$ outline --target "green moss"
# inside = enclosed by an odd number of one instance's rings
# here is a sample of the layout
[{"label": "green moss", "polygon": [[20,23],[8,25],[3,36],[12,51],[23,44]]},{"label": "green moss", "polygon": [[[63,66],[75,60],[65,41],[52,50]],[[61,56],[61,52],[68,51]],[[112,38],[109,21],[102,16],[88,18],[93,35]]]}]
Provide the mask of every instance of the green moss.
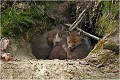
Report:
[{"label": "green moss", "polygon": [[[1,31],[3,36],[16,38],[23,37],[28,38],[26,39],[31,40],[36,34],[40,32],[41,33],[45,32],[46,31],[50,30],[51,26],[50,28],[51,24],[50,21],[46,15],[45,17],[45,12],[51,8],[52,7],[52,3],[48,2],[34,1],[35,2],[30,1],[18,2],[17,1],[11,6],[13,7],[5,7],[5,8],[2,13],[1,20]],[[18,8],[17,5],[20,3],[24,3],[29,7],[23,10]]]},{"label": "green moss", "polygon": [[106,62],[110,55],[112,54],[110,50],[101,49],[97,49],[94,51],[90,52],[86,59],[90,62],[97,66],[97,67],[101,66],[104,62]]},{"label": "green moss", "polygon": [[113,51],[117,53],[118,55],[119,51],[119,45],[115,43],[115,42],[110,40],[110,41],[103,46],[104,49],[108,49]]}]

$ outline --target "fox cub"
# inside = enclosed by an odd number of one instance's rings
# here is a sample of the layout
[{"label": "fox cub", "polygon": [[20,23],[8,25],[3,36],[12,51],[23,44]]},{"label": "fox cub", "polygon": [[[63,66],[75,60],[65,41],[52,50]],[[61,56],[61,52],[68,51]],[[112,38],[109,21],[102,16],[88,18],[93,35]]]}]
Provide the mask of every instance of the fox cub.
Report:
[{"label": "fox cub", "polygon": [[65,50],[63,49],[62,45],[66,45],[67,43],[66,44],[66,39],[68,35],[67,31],[60,31],[62,32],[58,32],[55,36],[53,40],[54,46],[54,47],[50,54],[48,59],[58,59],[62,60],[67,59],[67,54]]},{"label": "fox cub", "polygon": [[58,32],[64,30],[62,29],[66,29],[64,27],[60,25],[61,26],[59,26],[55,29],[51,31],[49,31],[41,35],[37,36],[37,38],[33,40],[31,47],[32,47],[32,52],[34,56],[38,59],[47,59],[49,56],[52,50],[54,45],[53,41],[54,37]]},{"label": "fox cub", "polygon": [[[67,58],[70,59],[82,59],[86,57],[87,57],[88,53],[90,52],[90,48],[87,46],[91,46],[90,45],[87,39],[82,38],[78,36],[77,37],[77,32],[72,32],[67,38],[67,46],[64,45],[62,46],[67,53]],[[86,41],[85,42],[85,40],[86,40]]]}]

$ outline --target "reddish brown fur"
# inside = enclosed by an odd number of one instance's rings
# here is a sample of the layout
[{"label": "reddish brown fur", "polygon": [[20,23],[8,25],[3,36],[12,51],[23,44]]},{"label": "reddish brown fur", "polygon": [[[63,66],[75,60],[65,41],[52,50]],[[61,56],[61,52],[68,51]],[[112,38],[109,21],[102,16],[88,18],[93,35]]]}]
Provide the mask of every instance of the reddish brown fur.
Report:
[{"label": "reddish brown fur", "polygon": [[73,48],[80,44],[80,38],[81,37],[77,36],[77,32],[73,32],[67,37],[67,40],[68,48],[74,49]]},{"label": "reddish brown fur", "polygon": [[67,57],[65,50],[61,47],[63,46],[57,46],[55,47],[54,47],[50,54],[48,59],[58,59],[63,60],[67,58]]},{"label": "reddish brown fur", "polygon": [[67,42],[68,48],[67,46],[63,46],[64,50],[67,52],[67,59],[82,59],[86,57],[90,51],[90,50],[87,45],[86,45],[83,43],[81,43],[79,35],[78,37],[76,32],[74,32],[70,34],[71,35],[67,37]]}]

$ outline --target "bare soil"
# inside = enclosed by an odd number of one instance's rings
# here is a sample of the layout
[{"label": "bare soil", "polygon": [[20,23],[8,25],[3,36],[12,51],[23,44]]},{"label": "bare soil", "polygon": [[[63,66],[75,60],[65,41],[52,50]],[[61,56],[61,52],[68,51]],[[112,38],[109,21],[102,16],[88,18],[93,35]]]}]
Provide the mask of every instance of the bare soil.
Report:
[{"label": "bare soil", "polygon": [[[12,41],[7,50],[5,51],[8,52],[9,52],[14,55],[13,60],[11,61],[4,61],[0,60],[0,66],[1,64],[0,73],[1,71],[0,78],[1,80],[5,80],[9,79],[13,80],[14,79],[19,80],[23,79],[28,80],[37,80],[35,79],[44,80],[72,80],[89,79],[108,79],[119,79],[119,60],[118,55],[116,55],[109,57],[108,61],[104,62],[106,63],[102,65],[102,66],[98,68],[88,64],[83,60],[57,60],[59,59],[51,60],[38,60],[32,55],[31,51],[30,46],[27,46],[27,48],[25,48],[27,43],[22,42],[18,41],[18,42],[14,40],[10,40]],[[19,43],[20,45],[21,43],[22,47],[18,46]],[[27,50],[28,48],[29,50],[29,51]]]}]

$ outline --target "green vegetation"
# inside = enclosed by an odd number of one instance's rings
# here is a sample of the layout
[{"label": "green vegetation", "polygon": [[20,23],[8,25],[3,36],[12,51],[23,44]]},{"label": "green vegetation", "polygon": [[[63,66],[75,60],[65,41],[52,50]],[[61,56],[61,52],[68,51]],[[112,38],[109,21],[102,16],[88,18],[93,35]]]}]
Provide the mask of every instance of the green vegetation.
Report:
[{"label": "green vegetation", "polygon": [[[46,11],[50,9],[52,4],[50,3],[52,2],[43,2],[45,1],[41,2],[42,1],[34,2],[36,1],[32,2],[28,1],[30,2],[25,1],[27,2],[23,1],[25,2],[14,2],[11,7],[5,7],[2,13],[1,20],[2,25],[1,23],[2,28],[1,26],[1,31],[3,36],[16,38],[23,37],[29,39],[27,40],[31,40],[32,37],[36,35],[34,34],[40,33],[38,32],[42,33],[46,31],[50,30],[50,26],[51,24],[47,16],[45,16]],[[7,5],[9,5],[8,3]],[[20,6],[21,5],[23,6]]]},{"label": "green vegetation", "polygon": [[111,40],[109,40],[109,42],[105,44],[104,44],[103,48],[106,49],[112,50],[113,51],[117,53],[118,55],[119,53],[119,44],[118,44]]},{"label": "green vegetation", "polygon": [[[2,10],[1,23],[1,30],[2,36],[11,37],[15,38],[24,37],[28,39],[29,40],[31,40],[33,37],[34,36],[40,32],[40,33],[44,33],[44,32],[49,30],[51,29],[51,25],[50,21],[46,15],[45,15],[48,10],[50,10],[53,4],[53,2],[39,1],[13,1],[12,6],[8,7],[8,6],[4,8],[3,12]],[[101,7],[102,15],[101,15],[99,20],[98,21],[98,26],[96,30],[96,34],[100,36],[104,36],[110,32],[116,29],[118,29],[119,19],[119,2],[117,1],[103,1],[105,0],[101,1],[102,5]],[[71,1],[67,0],[68,4],[70,5],[72,4]],[[25,4],[21,7],[17,5],[23,4]],[[7,5],[9,5],[8,3]],[[4,6],[3,4],[2,6]],[[92,24],[94,24],[93,22]]]},{"label": "green vegetation", "polygon": [[117,29],[118,29],[119,25],[119,2],[117,1],[112,1],[114,2],[110,1],[101,1],[102,5],[101,7],[102,13],[102,14],[99,20],[98,25],[96,32],[99,36],[104,36],[109,33]]}]

